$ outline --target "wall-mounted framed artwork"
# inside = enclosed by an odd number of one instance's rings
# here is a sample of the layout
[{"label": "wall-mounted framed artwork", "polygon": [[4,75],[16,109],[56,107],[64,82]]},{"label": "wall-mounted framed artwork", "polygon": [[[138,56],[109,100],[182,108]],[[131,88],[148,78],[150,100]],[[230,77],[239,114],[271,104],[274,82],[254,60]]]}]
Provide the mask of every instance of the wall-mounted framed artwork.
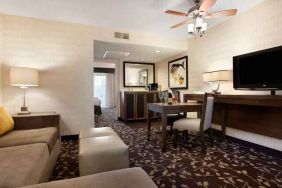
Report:
[{"label": "wall-mounted framed artwork", "polygon": [[184,57],[179,58],[168,62],[168,84],[169,88],[174,89],[188,89],[188,56],[184,56]]}]

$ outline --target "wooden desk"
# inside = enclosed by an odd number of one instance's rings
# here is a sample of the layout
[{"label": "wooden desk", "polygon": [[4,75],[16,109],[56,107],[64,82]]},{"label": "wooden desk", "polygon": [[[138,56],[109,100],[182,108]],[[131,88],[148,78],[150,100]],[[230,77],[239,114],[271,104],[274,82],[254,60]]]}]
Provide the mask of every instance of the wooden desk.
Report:
[{"label": "wooden desk", "polygon": [[193,102],[190,102],[186,103],[178,103],[170,105],[165,103],[149,103],[147,106],[147,116],[148,136],[148,140],[150,140],[151,132],[151,120],[152,112],[157,112],[162,114],[162,128],[161,145],[162,151],[165,151],[166,149],[166,143],[167,137],[166,139],[167,133],[167,114],[172,114],[184,112],[200,112],[202,109],[202,105],[201,103]]},{"label": "wooden desk", "polygon": [[[282,96],[251,95],[215,95],[215,102],[213,116],[213,123],[221,125],[224,130],[227,126],[232,128],[263,135],[280,139],[282,139]],[[183,97],[184,101],[191,100],[199,101],[203,101],[205,95],[197,94],[184,94]]]}]

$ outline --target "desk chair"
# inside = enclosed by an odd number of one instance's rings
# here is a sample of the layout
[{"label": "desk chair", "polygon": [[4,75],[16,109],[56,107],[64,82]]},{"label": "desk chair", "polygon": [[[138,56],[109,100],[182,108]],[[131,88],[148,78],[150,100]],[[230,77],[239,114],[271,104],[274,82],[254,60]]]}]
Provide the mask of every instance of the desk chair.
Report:
[{"label": "desk chair", "polygon": [[205,151],[206,150],[205,139],[205,131],[209,129],[210,136],[211,140],[211,144],[213,145],[213,135],[211,127],[212,123],[212,117],[214,100],[214,96],[206,93],[204,99],[204,101],[202,109],[201,118],[193,118],[195,119],[189,118],[185,118],[178,120],[173,123],[174,141],[174,147],[177,147],[178,137],[179,130],[180,131],[190,131],[197,132],[196,136],[189,140],[190,141],[194,140],[195,138],[200,137],[201,142],[203,150]]},{"label": "desk chair", "polygon": [[[186,113],[185,115],[185,113],[181,113],[177,114],[167,114],[167,124],[169,127],[170,131],[167,133],[172,136],[173,132],[173,123],[178,120],[184,118],[185,118]],[[180,97],[180,92],[176,90],[172,90],[172,92],[175,97],[177,101],[177,102],[181,102]],[[168,93],[168,90],[166,90],[162,92],[167,93]]]}]

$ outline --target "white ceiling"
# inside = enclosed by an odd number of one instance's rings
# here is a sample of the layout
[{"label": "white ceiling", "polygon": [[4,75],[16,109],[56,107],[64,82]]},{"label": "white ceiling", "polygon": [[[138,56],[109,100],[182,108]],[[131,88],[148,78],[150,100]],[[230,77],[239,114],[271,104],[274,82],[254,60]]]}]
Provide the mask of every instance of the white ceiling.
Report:
[{"label": "white ceiling", "polygon": [[[123,31],[131,31],[153,33],[169,37],[187,37],[186,27],[178,29],[169,29],[169,27],[179,22],[184,20],[183,18],[164,14],[164,10],[171,9],[181,11],[186,11],[193,5],[192,0],[0,0],[0,13],[23,16],[68,22],[69,22],[101,26]],[[215,11],[224,9],[237,8],[239,12],[246,10],[263,1],[264,0],[218,0],[216,4],[212,7],[211,11]],[[210,27],[225,19],[217,19],[208,21]]]},{"label": "white ceiling", "polygon": [[[103,59],[103,57],[106,51],[127,52],[131,53],[130,54],[130,55],[122,59],[128,61],[155,62],[186,52],[178,49],[163,48],[151,46],[139,45],[134,44],[118,43],[113,43],[101,41],[95,41],[94,44],[94,57],[99,60]],[[155,53],[156,49],[162,51],[159,53]]]}]

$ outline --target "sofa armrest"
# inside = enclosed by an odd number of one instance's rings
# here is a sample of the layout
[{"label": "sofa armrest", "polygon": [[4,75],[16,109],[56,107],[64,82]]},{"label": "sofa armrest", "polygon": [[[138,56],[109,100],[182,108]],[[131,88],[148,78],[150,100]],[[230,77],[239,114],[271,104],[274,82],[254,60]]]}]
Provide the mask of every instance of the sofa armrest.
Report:
[{"label": "sofa armrest", "polygon": [[56,113],[31,113],[33,114],[25,115],[14,115],[12,116],[15,123],[14,126],[14,130],[18,130],[35,129],[49,127],[55,127],[57,128],[59,133],[60,133],[60,115]]}]

